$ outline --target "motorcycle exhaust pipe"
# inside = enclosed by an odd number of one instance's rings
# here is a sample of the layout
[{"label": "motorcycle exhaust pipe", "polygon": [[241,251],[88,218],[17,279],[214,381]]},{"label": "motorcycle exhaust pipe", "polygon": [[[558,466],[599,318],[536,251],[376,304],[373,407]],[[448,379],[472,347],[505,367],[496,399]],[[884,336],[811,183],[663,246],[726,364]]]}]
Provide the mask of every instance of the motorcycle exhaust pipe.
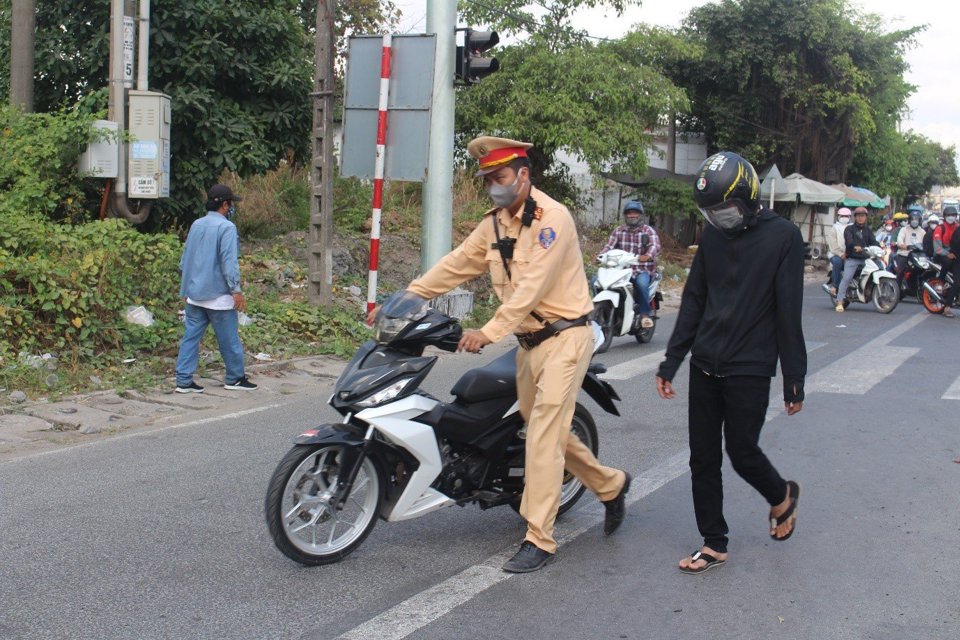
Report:
[{"label": "motorcycle exhaust pipe", "polygon": [[930,285],[930,283],[925,281],[923,284],[923,288],[936,300],[938,304],[943,304],[943,299],[939,293]]}]

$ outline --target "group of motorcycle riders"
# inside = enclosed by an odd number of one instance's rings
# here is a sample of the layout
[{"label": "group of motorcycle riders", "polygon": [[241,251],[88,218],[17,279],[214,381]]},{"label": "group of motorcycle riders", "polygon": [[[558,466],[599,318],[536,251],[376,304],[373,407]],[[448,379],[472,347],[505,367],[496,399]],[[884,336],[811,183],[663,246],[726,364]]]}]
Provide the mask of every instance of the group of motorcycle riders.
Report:
[{"label": "group of motorcycle riders", "polygon": [[960,234],[956,234],[960,213],[955,205],[945,205],[940,215],[925,213],[921,206],[909,206],[907,213],[899,212],[884,217],[882,226],[875,232],[868,227],[868,215],[866,207],[857,207],[852,211],[845,206],[837,210],[835,225],[826,232],[829,262],[831,266],[830,293],[836,300],[836,312],[843,312],[847,290],[857,270],[865,264],[867,247],[876,246],[885,249],[887,268],[896,275],[898,286],[902,288],[905,271],[911,251],[920,247],[925,255],[941,266],[943,272],[953,274],[953,282],[944,297],[943,317],[954,317],[951,307],[960,287]]}]

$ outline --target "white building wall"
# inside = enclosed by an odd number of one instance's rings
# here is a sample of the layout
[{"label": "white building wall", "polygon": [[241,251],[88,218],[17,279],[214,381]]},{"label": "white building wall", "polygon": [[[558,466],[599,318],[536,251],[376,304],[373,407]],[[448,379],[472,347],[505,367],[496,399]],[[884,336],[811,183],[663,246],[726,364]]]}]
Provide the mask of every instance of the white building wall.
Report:
[{"label": "white building wall", "polygon": [[[585,209],[575,212],[580,220],[587,225],[593,226],[612,223],[619,218],[622,203],[628,200],[633,188],[608,180],[595,178],[586,163],[567,152],[562,150],[557,153],[557,160],[568,167],[575,185],[585,193],[589,202]],[[698,134],[678,136],[676,147],[676,173],[683,175],[692,175],[706,157],[706,143],[704,137]],[[666,157],[667,143],[665,135],[655,138],[655,147],[647,151],[648,165],[653,168],[666,169]]]}]

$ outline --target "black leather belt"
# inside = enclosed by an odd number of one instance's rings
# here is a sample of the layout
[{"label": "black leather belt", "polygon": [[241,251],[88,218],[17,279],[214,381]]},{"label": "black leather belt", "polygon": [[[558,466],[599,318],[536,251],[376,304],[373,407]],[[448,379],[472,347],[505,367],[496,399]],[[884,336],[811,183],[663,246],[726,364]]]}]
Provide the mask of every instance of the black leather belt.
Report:
[{"label": "black leather belt", "polygon": [[521,347],[526,350],[532,349],[548,339],[557,335],[561,332],[572,327],[585,326],[589,321],[589,313],[576,319],[572,320],[561,319],[548,325],[540,330],[523,334],[515,334]]}]

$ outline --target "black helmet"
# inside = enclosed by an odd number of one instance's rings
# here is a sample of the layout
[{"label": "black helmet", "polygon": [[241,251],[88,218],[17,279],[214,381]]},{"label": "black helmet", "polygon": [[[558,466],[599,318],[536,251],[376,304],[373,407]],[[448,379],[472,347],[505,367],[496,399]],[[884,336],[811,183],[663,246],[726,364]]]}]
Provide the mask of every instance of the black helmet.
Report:
[{"label": "black helmet", "polygon": [[[644,221],[644,216],[645,216],[642,202],[638,200],[630,200],[624,205],[623,214],[627,225],[634,228],[640,226]],[[633,212],[640,215],[633,221],[626,217],[629,212]]]},{"label": "black helmet", "polygon": [[701,212],[712,225],[729,237],[736,235],[751,224],[759,209],[760,187],[759,179],[753,165],[736,153],[724,151],[708,157],[699,167],[694,188],[694,199]]}]

